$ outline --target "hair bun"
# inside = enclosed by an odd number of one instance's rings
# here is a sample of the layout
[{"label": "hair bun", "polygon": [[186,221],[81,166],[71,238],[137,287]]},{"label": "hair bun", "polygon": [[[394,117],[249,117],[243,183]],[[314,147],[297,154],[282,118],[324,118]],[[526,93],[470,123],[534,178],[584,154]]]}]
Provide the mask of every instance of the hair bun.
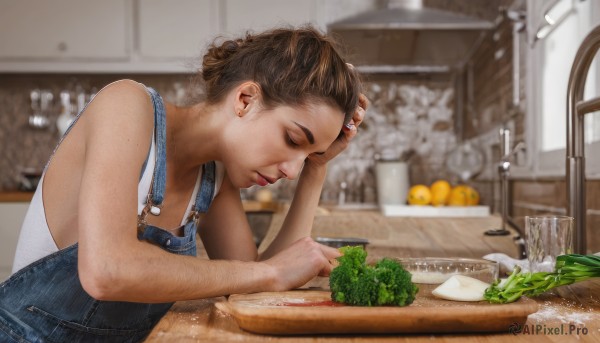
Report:
[{"label": "hair bun", "polygon": [[307,104],[308,101],[320,100],[338,107],[345,115],[344,123],[349,121],[357,106],[361,85],[358,75],[354,69],[347,65],[337,50],[337,46],[333,40],[312,27],[308,26],[299,28],[280,28],[253,35],[247,32],[245,36],[238,39],[213,41],[203,59],[201,74],[205,84],[206,98],[209,103],[216,104],[234,87],[241,82],[252,81],[260,85],[262,105],[266,108],[272,108],[278,105],[298,106]]},{"label": "hair bun", "polygon": [[239,50],[240,44],[237,42],[232,40],[228,40],[219,45],[213,44],[209,49],[207,55],[210,55],[212,59],[216,60],[220,60],[227,59],[233,54]]}]

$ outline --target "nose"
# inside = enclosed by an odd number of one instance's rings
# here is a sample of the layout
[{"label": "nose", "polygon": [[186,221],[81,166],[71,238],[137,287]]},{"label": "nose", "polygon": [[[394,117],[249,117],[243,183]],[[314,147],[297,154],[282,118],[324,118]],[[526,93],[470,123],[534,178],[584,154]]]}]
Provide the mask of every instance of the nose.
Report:
[{"label": "nose", "polygon": [[301,170],[305,160],[307,156],[303,154],[297,154],[299,155],[293,156],[286,161],[281,163],[278,168],[285,178],[292,180],[296,179]]}]

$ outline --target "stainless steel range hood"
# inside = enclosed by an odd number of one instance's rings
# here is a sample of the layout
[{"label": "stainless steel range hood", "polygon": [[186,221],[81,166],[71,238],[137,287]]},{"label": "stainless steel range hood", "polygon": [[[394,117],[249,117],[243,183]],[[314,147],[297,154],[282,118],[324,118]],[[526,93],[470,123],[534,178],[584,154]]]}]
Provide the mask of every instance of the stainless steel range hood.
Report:
[{"label": "stainless steel range hood", "polygon": [[371,11],[329,24],[327,29],[348,48],[347,59],[362,71],[370,73],[389,72],[422,72],[426,73],[437,72],[448,72],[460,67],[465,63],[475,45],[485,32],[495,26],[491,22],[441,10],[423,7],[420,1],[389,1],[386,8]]}]

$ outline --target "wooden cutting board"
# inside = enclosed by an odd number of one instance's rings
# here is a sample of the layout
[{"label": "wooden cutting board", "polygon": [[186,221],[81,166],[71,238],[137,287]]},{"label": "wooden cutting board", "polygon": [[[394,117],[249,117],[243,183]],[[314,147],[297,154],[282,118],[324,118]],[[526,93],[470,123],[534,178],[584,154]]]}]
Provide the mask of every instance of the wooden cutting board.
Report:
[{"label": "wooden cutting board", "polygon": [[227,302],[221,302],[219,308],[231,314],[242,329],[255,333],[283,335],[298,334],[388,333],[428,333],[473,332],[509,332],[510,328],[525,323],[528,315],[537,311],[538,306],[536,302],[527,298],[522,298],[518,301],[510,304],[490,304],[486,302],[458,302],[439,299],[431,295],[432,286],[419,285],[420,291],[414,303],[406,307],[377,307],[331,306],[330,291],[303,290],[236,295],[230,296]]}]

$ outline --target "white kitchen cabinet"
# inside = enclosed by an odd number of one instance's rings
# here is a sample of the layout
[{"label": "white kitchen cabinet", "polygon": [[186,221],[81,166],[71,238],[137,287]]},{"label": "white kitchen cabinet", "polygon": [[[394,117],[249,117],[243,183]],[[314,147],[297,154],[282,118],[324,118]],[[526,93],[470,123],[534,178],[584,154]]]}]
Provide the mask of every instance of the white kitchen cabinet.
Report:
[{"label": "white kitchen cabinet", "polygon": [[224,0],[220,3],[223,7],[222,11],[224,18],[222,28],[225,34],[232,35],[239,35],[250,29],[255,32],[259,32],[263,30],[283,25],[291,25],[295,26],[310,23],[316,24],[317,4],[315,0],[306,0],[302,1],[294,0]]},{"label": "white kitchen cabinet", "polygon": [[194,72],[193,63],[197,62],[208,41],[218,34],[219,0],[105,0],[101,1],[85,0],[0,0],[0,72],[45,72],[60,73],[64,72],[97,73],[170,73]]},{"label": "white kitchen cabinet", "polygon": [[256,32],[282,25],[298,25],[310,23],[325,31],[327,22],[361,11],[373,4],[373,0],[141,0],[0,0],[0,72],[37,73],[194,73],[207,46],[217,36],[238,36],[248,30]]},{"label": "white kitchen cabinet", "polygon": [[4,281],[11,273],[12,265],[18,239],[22,223],[29,206],[29,202],[8,202],[4,203],[0,203],[0,282]]},{"label": "white kitchen cabinet", "polygon": [[128,9],[128,0],[104,0],[100,1],[90,0],[0,0],[0,58],[7,59],[122,59],[128,58],[128,29],[127,25]]},{"label": "white kitchen cabinet", "polygon": [[141,59],[149,58],[153,59],[170,58],[180,59],[199,58],[206,46],[218,32],[218,5],[217,0],[144,0],[137,2],[139,46],[139,54]]}]

